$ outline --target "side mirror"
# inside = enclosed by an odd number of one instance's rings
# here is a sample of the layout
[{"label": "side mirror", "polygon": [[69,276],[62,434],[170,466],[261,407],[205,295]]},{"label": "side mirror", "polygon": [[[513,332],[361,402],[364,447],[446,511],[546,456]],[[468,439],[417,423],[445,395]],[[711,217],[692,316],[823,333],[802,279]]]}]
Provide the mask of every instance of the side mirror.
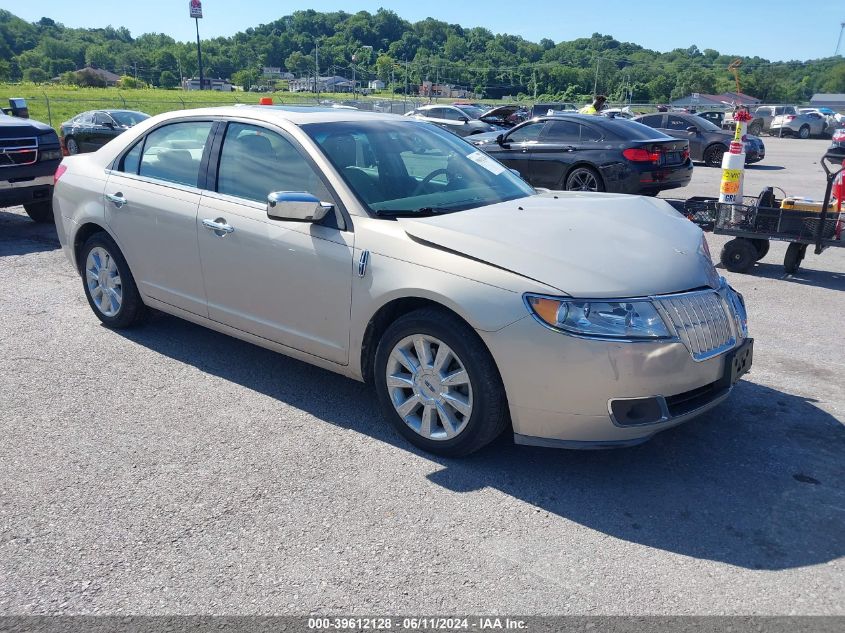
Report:
[{"label": "side mirror", "polygon": [[509,171],[516,176],[520,178],[521,178],[521,174],[518,170],[511,168],[510,167]]},{"label": "side mirror", "polygon": [[114,130],[116,128],[115,127],[114,123],[110,122],[103,122],[103,124],[102,125],[107,128],[110,129]]},{"label": "side mirror", "polygon": [[505,139],[504,134],[499,134],[496,138],[496,143],[500,146],[504,148],[508,148],[510,144],[505,141]]},{"label": "side mirror", "polygon": [[330,204],[321,202],[318,198],[307,192],[273,192],[268,195],[267,202],[267,214],[270,219],[306,222],[320,222],[334,207]]},{"label": "side mirror", "polygon": [[697,133],[698,131],[697,127],[693,126],[690,126],[686,128],[686,131],[692,133]]},{"label": "side mirror", "polygon": [[460,117],[460,121],[462,121],[462,123],[467,124],[469,123],[469,118],[465,117]]}]

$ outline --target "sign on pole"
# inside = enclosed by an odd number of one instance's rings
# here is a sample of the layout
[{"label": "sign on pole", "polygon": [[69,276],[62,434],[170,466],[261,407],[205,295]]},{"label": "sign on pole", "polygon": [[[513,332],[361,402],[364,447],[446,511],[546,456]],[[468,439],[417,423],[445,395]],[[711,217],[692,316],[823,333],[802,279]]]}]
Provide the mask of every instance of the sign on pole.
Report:
[{"label": "sign on pole", "polygon": [[202,9],[202,5],[201,0],[190,0],[189,5],[191,18],[203,18]]}]

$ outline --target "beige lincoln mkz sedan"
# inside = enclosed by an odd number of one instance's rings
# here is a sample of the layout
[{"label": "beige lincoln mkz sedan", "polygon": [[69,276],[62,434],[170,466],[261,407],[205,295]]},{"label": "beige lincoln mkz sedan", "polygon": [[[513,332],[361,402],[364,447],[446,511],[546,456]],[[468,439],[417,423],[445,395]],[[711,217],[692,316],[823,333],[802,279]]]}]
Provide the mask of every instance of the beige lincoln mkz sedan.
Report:
[{"label": "beige lincoln mkz sedan", "polygon": [[511,424],[516,442],[541,446],[587,448],[635,444],[718,405],[750,366],[753,340],[747,337],[744,301],[716,274],[702,232],[661,200],[622,195],[536,191],[509,170],[458,137],[431,124],[397,116],[333,109],[246,106],[171,112],[140,123],[93,154],[65,158],[56,175],[54,212],[63,249],[80,274],[90,307],[102,322],[117,329],[138,323],[151,307],[374,385],[385,416],[408,441],[435,454],[462,455],[481,448]]}]

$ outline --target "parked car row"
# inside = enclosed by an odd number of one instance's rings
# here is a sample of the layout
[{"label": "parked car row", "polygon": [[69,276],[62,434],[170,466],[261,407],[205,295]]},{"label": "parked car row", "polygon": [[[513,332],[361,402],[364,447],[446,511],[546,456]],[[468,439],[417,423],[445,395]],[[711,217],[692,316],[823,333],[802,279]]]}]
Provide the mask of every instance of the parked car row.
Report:
[{"label": "parked car row", "polygon": [[[151,307],[373,385],[385,419],[408,441],[427,451],[452,456],[475,452],[509,428],[518,443],[551,447],[588,448],[634,445],[722,403],[751,364],[753,352],[743,300],[715,271],[702,231],[663,201],[599,191],[650,191],[688,183],[692,168],[688,142],[636,122],[573,114],[537,117],[509,129],[463,139],[419,118],[342,109],[247,106],[174,111],[143,121],[94,153],[66,157],[57,171],[53,206],[59,238],[95,316],[110,328],[138,325]],[[577,192],[551,192],[533,188],[504,165],[513,165],[534,182]]]}]

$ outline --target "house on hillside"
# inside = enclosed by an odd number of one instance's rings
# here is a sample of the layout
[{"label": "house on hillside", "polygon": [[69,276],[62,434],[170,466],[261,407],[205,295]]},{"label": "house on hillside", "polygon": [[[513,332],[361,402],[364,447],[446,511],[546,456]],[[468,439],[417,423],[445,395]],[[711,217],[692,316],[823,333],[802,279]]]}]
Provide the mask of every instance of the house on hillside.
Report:
[{"label": "house on hillside", "polygon": [[[227,80],[216,78],[216,79],[204,77],[203,80],[203,88],[201,89],[207,90],[225,92],[230,92],[234,90],[233,85]],[[188,79],[184,79],[182,83],[182,88],[186,90],[200,90],[200,82],[199,78],[192,78]]]},{"label": "house on hillside", "polygon": [[[72,72],[77,76],[84,75],[93,75],[105,82],[105,85],[111,87],[116,86],[120,78],[120,76],[109,71],[89,66],[83,68]],[[54,77],[52,81],[56,82],[61,80],[61,77]]]},{"label": "house on hillside", "polygon": [[818,108],[819,107],[827,107],[838,111],[845,110],[845,94],[839,93],[816,93],[810,100],[810,106]]},{"label": "house on hillside", "polygon": [[262,67],[261,77],[265,79],[278,80],[291,80],[295,78],[293,74],[282,70],[280,67]]},{"label": "house on hillside", "polygon": [[385,84],[381,79],[376,79],[372,80],[368,83],[368,88],[371,90],[385,90]]},{"label": "house on hillside", "polygon": [[[353,92],[357,83],[340,76],[328,76],[317,78],[317,92]],[[314,77],[306,77],[302,78],[289,80],[288,85],[290,92],[314,92],[315,86],[315,82]]]}]

